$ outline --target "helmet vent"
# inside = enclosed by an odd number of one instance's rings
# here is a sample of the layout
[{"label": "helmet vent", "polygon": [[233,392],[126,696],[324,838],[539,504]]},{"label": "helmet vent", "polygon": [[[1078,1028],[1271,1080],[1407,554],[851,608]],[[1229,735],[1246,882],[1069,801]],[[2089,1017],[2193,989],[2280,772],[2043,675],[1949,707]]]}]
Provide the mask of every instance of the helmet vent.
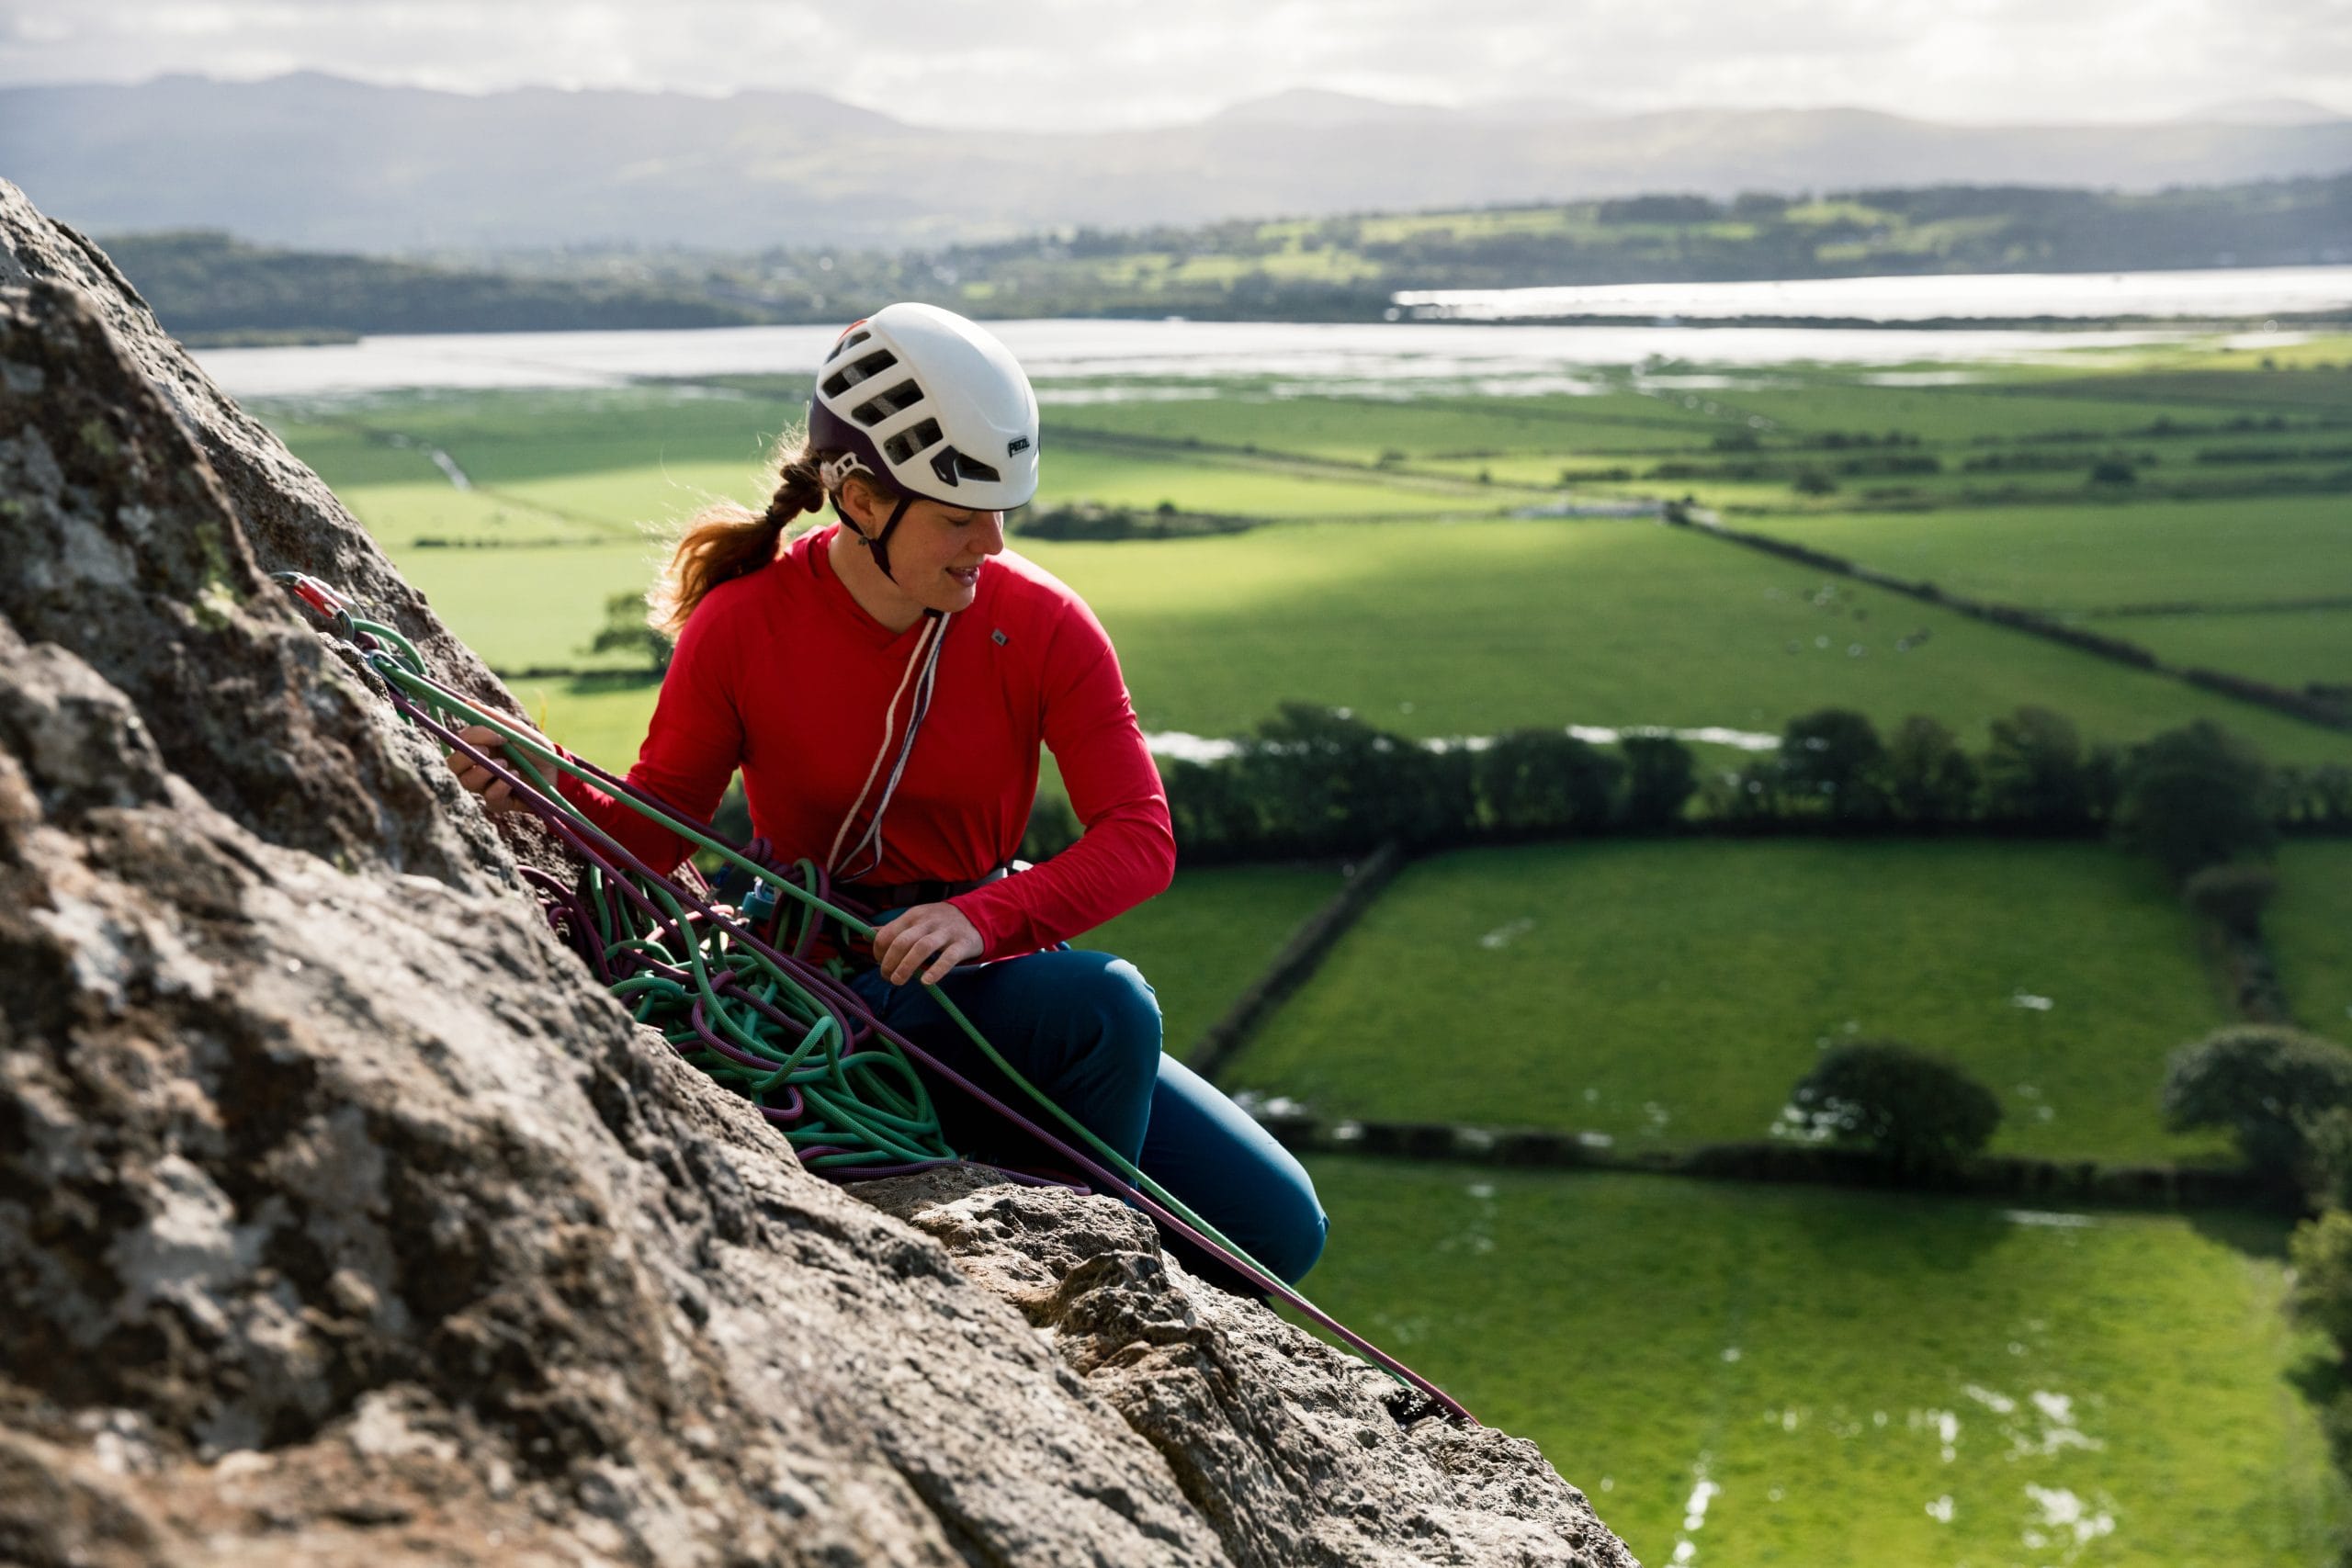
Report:
[{"label": "helmet vent", "polygon": [[935,420],[926,419],[911,428],[892,436],[885,443],[884,452],[893,465],[903,464],[918,453],[943,440],[942,428]]},{"label": "helmet vent", "polygon": [[1002,477],[998,469],[974,459],[952,446],[933,456],[931,466],[934,473],[944,482],[952,486],[957,484],[962,478],[989,482],[999,482]]},{"label": "helmet vent", "polygon": [[827,364],[838,358],[842,354],[862,343],[868,341],[872,334],[868,330],[854,330],[844,334],[826,358]]},{"label": "helmet vent", "polygon": [[862,424],[869,426],[879,424],[895,413],[904,412],[922,400],[923,391],[918,383],[910,378],[854,409],[852,416]]},{"label": "helmet vent", "polygon": [[827,397],[839,397],[849,388],[875,376],[897,364],[897,356],[887,349],[880,349],[839,370],[824,381],[822,389]]}]

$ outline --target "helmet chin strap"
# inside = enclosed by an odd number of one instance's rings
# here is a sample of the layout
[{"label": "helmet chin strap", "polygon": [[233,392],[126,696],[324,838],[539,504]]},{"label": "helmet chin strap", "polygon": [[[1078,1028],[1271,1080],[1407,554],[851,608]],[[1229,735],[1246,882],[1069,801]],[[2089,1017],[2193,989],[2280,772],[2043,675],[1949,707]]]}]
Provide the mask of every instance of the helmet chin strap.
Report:
[{"label": "helmet chin strap", "polygon": [[886,578],[895,584],[896,580],[888,562],[888,543],[891,535],[909,511],[915,498],[902,493],[887,521],[877,535],[869,536],[858,528],[836,498],[834,507],[837,516],[870,555]]}]

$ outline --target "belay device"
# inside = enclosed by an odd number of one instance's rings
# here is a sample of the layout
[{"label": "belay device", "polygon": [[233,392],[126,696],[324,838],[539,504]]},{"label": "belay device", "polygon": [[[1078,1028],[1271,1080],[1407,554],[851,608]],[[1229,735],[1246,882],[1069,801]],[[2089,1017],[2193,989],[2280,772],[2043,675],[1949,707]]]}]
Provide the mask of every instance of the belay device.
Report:
[{"label": "belay device", "polygon": [[[657,1028],[686,1061],[747,1097],[786,1137],[804,1168],[840,1183],[956,1164],[915,1064],[950,1083],[1061,1156],[1102,1190],[1117,1196],[1345,1340],[1458,1421],[1476,1421],[1453,1397],[1348,1328],[1264,1268],[1034,1087],[1001,1056],[945,993],[928,987],[940,1008],[1058,1130],[990,1095],[874,1017],[856,992],[809,957],[823,920],[865,940],[876,928],[831,901],[829,878],[809,860],[786,874],[625,780],[553,748],[431,677],[417,649],[392,627],[355,615],[349,596],[302,572],[274,573],[356,649],[402,717],[488,773],[571,849],[586,869],[577,889],[534,867],[523,869],[550,924],[639,1021]],[[752,880],[744,907],[774,901],[774,915],[752,919],[719,902],[687,862],[674,878],[653,871],[557,792],[550,772],[583,778]],[[497,731],[508,758],[503,763],[457,733],[467,723]],[[1042,1179],[1007,1171],[1012,1179],[1050,1186]]]}]

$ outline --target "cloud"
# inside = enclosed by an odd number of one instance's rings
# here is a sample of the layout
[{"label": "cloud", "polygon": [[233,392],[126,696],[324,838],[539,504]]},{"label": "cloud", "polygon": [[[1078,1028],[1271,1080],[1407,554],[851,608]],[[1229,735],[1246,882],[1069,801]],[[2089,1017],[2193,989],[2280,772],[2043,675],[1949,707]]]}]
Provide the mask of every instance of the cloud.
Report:
[{"label": "cloud", "polygon": [[2153,118],[2247,96],[2304,96],[2352,111],[2352,6],[2340,0],[0,0],[0,82],[136,80],[171,70],[243,77],[302,69],[477,92],[526,83],[715,92],[763,87],[821,91],[911,120],[986,129],[1113,128],[1192,118],[1240,100],[1305,85],[1442,105],[1531,98],[1609,109],[1854,104],[1943,119],[2039,121]]}]

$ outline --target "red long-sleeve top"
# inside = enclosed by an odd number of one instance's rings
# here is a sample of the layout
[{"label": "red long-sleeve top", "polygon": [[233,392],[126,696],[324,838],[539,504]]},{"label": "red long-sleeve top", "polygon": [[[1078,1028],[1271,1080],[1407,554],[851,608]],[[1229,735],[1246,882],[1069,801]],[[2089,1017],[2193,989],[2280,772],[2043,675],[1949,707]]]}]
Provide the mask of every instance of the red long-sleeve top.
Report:
[{"label": "red long-sleeve top", "polygon": [[[1077,843],[1032,870],[949,899],[978,929],[986,960],[1017,955],[1076,936],[1165,889],[1176,853],[1165,791],[1143,739],[1109,637],[1081,598],[1049,573],[1010,550],[983,563],[973,604],[947,625],[928,714],[883,822],[885,859],[860,882],[971,881],[1015,856],[1036,793],[1040,742],[1052,749],[1083,832]],[[834,573],[826,551],[837,525],[802,534],[769,566],[711,589],[684,624],[630,782],[694,816],[708,818],[739,765],[754,826],[785,865],[803,856],[821,864],[883,742],[885,721],[924,622],[896,633],[870,616]],[[691,846],[601,790],[566,774],[562,794],[648,864],[667,872]],[[844,847],[862,835],[915,702],[911,681],[898,697],[892,744]]]}]

